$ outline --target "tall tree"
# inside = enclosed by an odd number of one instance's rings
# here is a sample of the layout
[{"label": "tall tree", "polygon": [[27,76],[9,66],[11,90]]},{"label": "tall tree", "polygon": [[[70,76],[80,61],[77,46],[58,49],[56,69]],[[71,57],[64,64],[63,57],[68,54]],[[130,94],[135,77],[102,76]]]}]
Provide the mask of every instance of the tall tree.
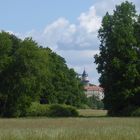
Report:
[{"label": "tall tree", "polygon": [[104,89],[105,95],[104,101],[106,109],[108,109],[110,115],[122,115],[126,112],[123,111],[129,106],[140,106],[133,101],[132,101],[135,95],[138,93],[140,94],[140,85],[137,80],[140,74],[137,63],[139,59],[139,55],[137,52],[138,45],[137,44],[137,40],[135,34],[135,26],[134,26],[137,21],[137,17],[135,7],[133,4],[128,1],[124,2],[120,5],[116,6],[116,11],[115,9],[113,15],[106,13],[102,21],[102,25],[99,31],[99,38],[101,42],[100,47],[100,51],[99,55],[95,55],[95,62],[98,66],[97,69],[98,71],[101,75],[99,80],[101,84],[101,85]]},{"label": "tall tree", "polygon": [[[13,116],[21,116],[25,115],[26,111],[26,108],[30,105],[31,101],[35,100],[35,98],[40,97],[41,90],[42,86],[42,82],[43,78],[45,75],[43,72],[44,68],[45,70],[44,64],[45,66],[43,54],[38,47],[38,46],[32,39],[28,39],[28,38],[23,41],[21,41],[17,38],[12,35],[5,33],[7,38],[9,39],[12,45],[11,46],[10,52],[8,52],[8,57],[10,57],[10,62],[3,70],[0,74],[0,106],[0,112],[1,116],[8,116],[6,117]],[[6,43],[5,48],[9,47]],[[6,62],[3,60],[1,60],[1,62]],[[2,44],[2,47],[4,47],[4,44]]]},{"label": "tall tree", "polygon": [[140,97],[140,16],[139,14],[137,21],[134,26],[135,28],[135,35],[137,43],[135,47],[136,53],[137,51],[138,58],[139,59],[134,62],[137,64],[137,69],[139,73],[138,74],[136,79],[135,84],[137,88],[135,91],[136,92],[135,97],[134,95],[132,102],[133,100],[133,104],[140,106],[140,101],[139,103]]}]

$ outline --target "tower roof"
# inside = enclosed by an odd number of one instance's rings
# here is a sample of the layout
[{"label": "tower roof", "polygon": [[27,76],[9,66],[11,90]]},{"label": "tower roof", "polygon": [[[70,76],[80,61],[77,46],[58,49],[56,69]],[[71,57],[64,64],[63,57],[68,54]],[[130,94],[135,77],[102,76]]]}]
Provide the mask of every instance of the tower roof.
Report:
[{"label": "tower roof", "polygon": [[87,71],[86,73],[85,68],[82,75],[82,77],[88,76]]}]

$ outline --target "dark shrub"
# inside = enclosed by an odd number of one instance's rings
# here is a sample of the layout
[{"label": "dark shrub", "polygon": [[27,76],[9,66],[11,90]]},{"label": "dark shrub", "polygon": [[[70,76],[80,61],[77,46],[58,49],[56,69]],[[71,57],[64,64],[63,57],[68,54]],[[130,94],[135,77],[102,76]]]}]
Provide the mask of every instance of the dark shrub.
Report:
[{"label": "dark shrub", "polygon": [[120,111],[120,116],[131,116],[131,114],[133,111],[134,110],[137,108],[134,106],[130,106],[132,105],[125,107],[124,109]]},{"label": "dark shrub", "polygon": [[65,105],[55,104],[56,105],[51,105],[49,111],[49,116],[52,117],[77,117],[78,116],[78,112],[77,111],[74,107]]},{"label": "dark shrub", "polygon": [[131,116],[140,116],[140,107],[136,109],[131,113]]},{"label": "dark shrub", "polygon": [[108,115],[115,116],[140,116],[140,108],[138,106],[134,106],[130,105],[124,108],[124,109],[119,111],[119,112],[116,113],[118,114],[114,113],[116,114],[111,114],[111,113]]}]

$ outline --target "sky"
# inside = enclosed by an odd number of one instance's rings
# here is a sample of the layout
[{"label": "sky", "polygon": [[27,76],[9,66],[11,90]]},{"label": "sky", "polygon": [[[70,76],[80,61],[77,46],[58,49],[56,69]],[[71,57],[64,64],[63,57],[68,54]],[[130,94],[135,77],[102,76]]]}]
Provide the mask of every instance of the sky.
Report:
[{"label": "sky", "polygon": [[[102,16],[103,17],[107,11],[111,14],[116,5],[118,5],[125,0],[0,0],[0,29],[14,34],[23,39],[26,37],[32,37],[39,45],[43,45],[45,47],[50,47],[54,51],[63,57],[64,57],[67,63],[70,68],[74,68],[77,73],[81,74],[85,68],[89,76],[89,80],[93,83],[98,85],[99,74],[97,73],[96,66],[94,63],[94,55],[99,53],[99,49],[100,43],[98,37],[98,31],[101,25]],[[133,2],[136,6],[137,11],[140,13],[140,0],[127,0]]]}]

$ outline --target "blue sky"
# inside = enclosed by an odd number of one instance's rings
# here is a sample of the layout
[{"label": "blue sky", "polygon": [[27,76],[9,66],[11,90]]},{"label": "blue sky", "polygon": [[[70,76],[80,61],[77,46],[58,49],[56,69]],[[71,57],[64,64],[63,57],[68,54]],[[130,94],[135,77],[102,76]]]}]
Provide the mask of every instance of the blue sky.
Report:
[{"label": "blue sky", "polygon": [[24,32],[30,30],[35,29],[39,30],[43,29],[46,25],[52,22],[58,18],[59,17],[63,17],[68,18],[71,22],[75,22],[75,19],[79,16],[81,12],[88,10],[89,7],[93,4],[95,0],[88,0],[88,2],[84,0],[0,0],[0,27],[3,29],[5,29]]},{"label": "blue sky", "polygon": [[[0,30],[4,30],[14,34],[23,39],[26,37],[33,37],[39,44],[45,46],[43,47],[49,46],[52,50],[56,52],[66,59],[68,66],[74,68],[77,73],[82,73],[84,67],[89,75],[89,80],[95,84],[99,84],[98,80],[99,76],[96,70],[96,66],[94,62],[93,56],[99,52],[99,45],[100,43],[97,37],[98,33],[97,32],[101,25],[101,21],[106,12],[109,11],[111,14],[116,4],[120,4],[124,0],[0,0]],[[138,12],[140,13],[140,0],[128,0],[135,4]]]}]

